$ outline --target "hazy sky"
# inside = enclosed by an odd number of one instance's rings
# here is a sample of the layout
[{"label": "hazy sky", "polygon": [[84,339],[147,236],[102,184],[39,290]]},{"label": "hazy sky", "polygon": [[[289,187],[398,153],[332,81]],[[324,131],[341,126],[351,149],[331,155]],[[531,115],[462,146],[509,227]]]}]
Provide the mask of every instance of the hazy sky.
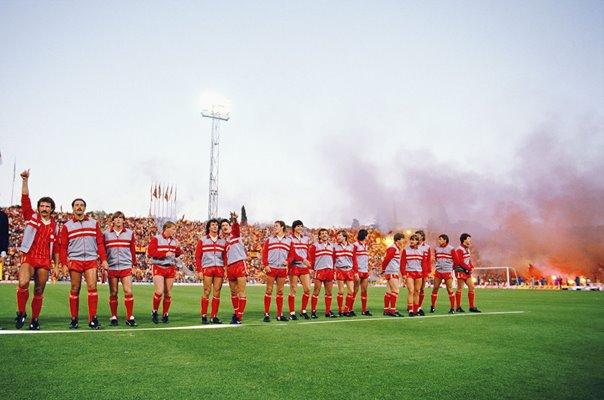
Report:
[{"label": "hazy sky", "polygon": [[[13,163],[17,159],[17,172],[30,167],[32,198],[50,195],[67,210],[74,197],[86,198],[90,210],[123,210],[128,215],[147,215],[149,208],[149,191],[153,181],[178,185],[178,214],[205,220],[207,212],[211,122],[200,116],[202,94],[216,91],[232,101],[231,120],[221,125],[219,196],[220,214],[245,205],[251,222],[301,219],[308,225],[349,225],[353,217],[370,224],[381,211],[374,196],[403,196],[391,202],[397,219],[407,191],[415,190],[400,171],[414,166],[446,175],[448,167],[468,174],[468,178],[513,183],[519,148],[544,129],[577,157],[569,157],[589,167],[604,149],[604,1],[337,1],[305,2],[257,1],[94,2],[5,0],[0,2],[0,153],[0,206],[10,203]],[[459,209],[453,190],[440,200],[450,209]],[[355,178],[366,174],[369,168],[375,187]],[[586,181],[601,188],[603,179],[597,174]],[[20,178],[16,176],[15,203],[19,200]]]}]

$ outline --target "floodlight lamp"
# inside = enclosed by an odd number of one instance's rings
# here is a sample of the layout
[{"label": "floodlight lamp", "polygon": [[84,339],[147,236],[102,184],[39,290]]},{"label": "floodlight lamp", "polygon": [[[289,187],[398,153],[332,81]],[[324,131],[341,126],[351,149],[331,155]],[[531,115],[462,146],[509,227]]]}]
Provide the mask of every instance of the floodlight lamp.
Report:
[{"label": "floodlight lamp", "polygon": [[203,117],[204,117],[228,121],[230,117],[230,101],[223,96],[211,93],[207,93],[202,96],[202,109],[201,113]]}]

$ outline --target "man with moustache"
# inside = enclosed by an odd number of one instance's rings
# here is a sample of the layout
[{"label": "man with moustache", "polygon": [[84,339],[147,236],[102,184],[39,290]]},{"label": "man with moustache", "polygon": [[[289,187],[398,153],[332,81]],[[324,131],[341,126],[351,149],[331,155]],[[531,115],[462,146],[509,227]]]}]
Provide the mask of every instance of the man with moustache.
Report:
[{"label": "man with moustache", "polygon": [[[22,261],[19,271],[19,281],[17,291],[17,306],[16,329],[22,328],[26,319],[26,306],[29,295],[29,287],[30,279],[34,277],[34,296],[31,303],[32,317],[29,327],[30,330],[40,330],[40,325],[38,320],[43,301],[45,287],[49,277],[57,232],[56,222],[51,217],[56,205],[51,197],[43,197],[38,200],[36,212],[33,210],[29,194],[28,181],[30,174],[30,170],[26,170],[21,173],[22,183],[22,195],[21,199],[23,216],[26,222],[23,235],[23,239],[19,250],[22,254]],[[57,263],[55,255],[55,272]]]},{"label": "man with moustache", "polygon": [[71,319],[69,329],[77,329],[79,325],[78,313],[79,309],[79,297],[83,275],[87,283],[88,295],[88,312],[89,328],[94,329],[100,329],[100,324],[96,315],[98,303],[97,282],[98,276],[98,258],[100,257],[104,270],[108,268],[103,236],[98,221],[85,215],[86,203],[82,198],[76,198],[72,203],[73,217],[64,224],[61,233],[60,259],[64,275],[66,275],[68,269],[71,280],[71,289],[69,298]]}]

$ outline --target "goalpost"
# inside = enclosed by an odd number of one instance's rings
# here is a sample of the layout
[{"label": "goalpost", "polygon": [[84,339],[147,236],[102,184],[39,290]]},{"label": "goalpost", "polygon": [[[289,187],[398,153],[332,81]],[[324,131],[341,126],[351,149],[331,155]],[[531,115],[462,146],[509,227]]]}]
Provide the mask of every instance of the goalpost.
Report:
[{"label": "goalpost", "polygon": [[516,284],[518,284],[518,275],[514,267],[505,266],[503,267],[475,267],[473,271],[486,270],[500,271],[501,272],[505,271],[507,287],[511,287],[510,276],[510,271],[513,272],[514,277],[516,281]]}]

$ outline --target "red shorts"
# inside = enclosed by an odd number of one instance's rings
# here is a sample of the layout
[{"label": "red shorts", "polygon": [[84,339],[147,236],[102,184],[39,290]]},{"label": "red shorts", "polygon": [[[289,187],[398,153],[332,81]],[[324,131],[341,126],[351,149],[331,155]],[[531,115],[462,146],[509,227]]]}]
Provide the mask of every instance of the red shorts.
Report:
[{"label": "red shorts", "polygon": [[298,266],[290,266],[289,269],[289,275],[299,276],[304,275],[310,274],[310,268],[305,266],[302,267]]},{"label": "red shorts", "polygon": [[110,270],[112,269],[107,270],[107,274],[108,278],[123,278],[128,277],[132,275],[132,271],[131,268],[127,268],[129,269],[117,270]]},{"label": "red shorts", "polygon": [[37,258],[24,254],[22,260],[22,264],[28,263],[26,264],[28,264],[35,269],[38,268],[42,268],[48,270],[52,269],[51,268],[51,264],[50,259],[42,258]]},{"label": "red shorts", "polygon": [[360,279],[368,279],[369,277],[369,272],[358,272],[358,275]]},{"label": "red shorts", "polygon": [[204,277],[208,276],[209,277],[215,277],[224,278],[225,273],[224,268],[224,267],[215,266],[213,267],[204,267],[202,270]]},{"label": "red shorts", "polygon": [[347,281],[353,281],[354,279],[354,271],[352,270],[345,271],[347,270],[336,269],[336,280]]},{"label": "red shorts", "polygon": [[435,279],[437,276],[438,278],[446,280],[447,279],[452,279],[452,272],[443,272],[435,271],[434,275]]},{"label": "red shorts", "polygon": [[333,281],[334,279],[334,271],[331,269],[322,269],[320,270],[316,270],[314,274],[314,279],[321,281]]},{"label": "red shorts", "polygon": [[430,274],[431,270],[426,270],[428,271],[422,271],[422,277],[424,278],[428,278]]},{"label": "red shorts", "polygon": [[239,261],[234,263],[228,266],[227,271],[227,275],[229,280],[237,280],[237,278],[242,277],[246,277],[248,276],[248,272],[247,265],[244,259]]},{"label": "red shorts", "polygon": [[68,265],[68,270],[78,272],[83,274],[86,270],[99,268],[98,267],[98,265],[97,260],[83,261],[73,260],[69,260]]},{"label": "red shorts", "polygon": [[153,275],[161,276],[167,279],[171,279],[175,278],[176,272],[176,267],[174,266],[164,267],[160,267],[156,265],[153,265]]},{"label": "red shorts", "polygon": [[288,272],[287,268],[270,268],[269,266],[270,270],[266,275],[275,278],[283,278],[287,277],[288,274],[286,273]]},{"label": "red shorts", "polygon": [[465,281],[472,278],[471,273],[469,274],[467,274],[463,272],[457,272],[456,270],[455,275],[455,277],[458,279],[464,280]]},{"label": "red shorts", "polygon": [[423,273],[422,271],[416,272],[412,271],[408,271],[406,274],[407,279],[408,278],[415,279],[420,279],[424,277]]},{"label": "red shorts", "polygon": [[385,274],[385,278],[386,280],[395,279],[399,279],[399,275],[397,274]]}]

